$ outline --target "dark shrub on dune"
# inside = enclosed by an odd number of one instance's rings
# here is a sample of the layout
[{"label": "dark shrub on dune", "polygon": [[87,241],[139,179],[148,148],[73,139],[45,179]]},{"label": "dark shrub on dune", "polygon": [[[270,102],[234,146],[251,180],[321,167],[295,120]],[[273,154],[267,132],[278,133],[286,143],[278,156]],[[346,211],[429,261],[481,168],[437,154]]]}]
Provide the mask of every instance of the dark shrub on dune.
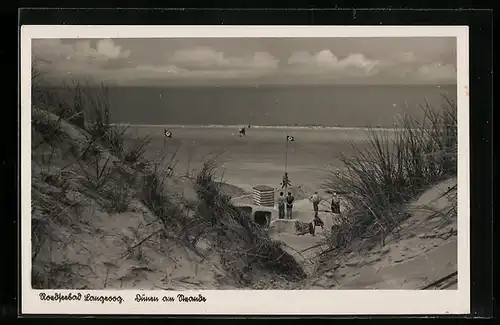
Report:
[{"label": "dark shrub on dune", "polygon": [[162,191],[162,175],[159,169],[150,168],[142,173],[143,189],[138,196],[136,177],[140,173],[135,163],[143,160],[142,156],[148,143],[148,139],[139,139],[135,147],[129,150],[124,146],[125,127],[112,125],[109,120],[109,106],[107,88],[102,84],[95,86],[89,83],[73,82],[56,89],[43,83],[43,75],[33,63],[32,86],[32,203],[32,240],[33,286],[39,288],[70,288],[73,284],[64,282],[61,277],[81,278],[67,267],[66,263],[56,263],[47,258],[43,245],[49,243],[61,233],[77,233],[81,231],[82,211],[90,205],[110,214],[132,211],[130,204],[133,199],[140,199],[169,227],[175,223],[165,216],[180,215],[179,207],[172,203],[168,194]]},{"label": "dark shrub on dune", "polygon": [[[237,207],[232,204],[230,197],[222,193],[220,186],[214,181],[216,173],[216,164],[214,158],[208,158],[199,172],[195,179],[195,186],[199,201],[199,207],[198,211],[201,219],[198,225],[205,224],[204,230],[207,235],[214,234],[221,253],[223,262],[227,270],[238,278],[245,269],[259,268],[274,272],[291,281],[299,280],[305,278],[306,274],[294,258],[289,254],[276,242],[272,240],[264,229],[245,213],[240,211],[252,212],[250,207]],[[267,214],[263,213],[264,219]]]},{"label": "dark shrub on dune", "polygon": [[253,212],[253,208],[249,206],[238,206],[237,209],[243,214],[249,217],[251,216]]},{"label": "dark shrub on dune", "polygon": [[[219,254],[227,271],[237,279],[246,271],[254,269],[264,270],[290,280],[299,280],[305,278],[305,273],[293,257],[284,251],[251,217],[252,207],[234,207],[231,197],[245,193],[233,186],[214,181],[216,165],[213,160],[208,159],[193,180],[197,198],[187,202],[187,198],[180,198],[170,192],[168,180],[171,176],[171,167],[174,159],[165,155],[157,162],[142,157],[151,139],[145,138],[127,149],[124,142],[126,128],[110,124],[108,95],[106,86],[94,87],[76,82],[66,87],[63,95],[55,95],[35,82],[33,89],[33,140],[32,144],[33,161],[42,159],[38,169],[33,169],[32,179],[33,239],[33,278],[43,289],[48,286],[40,284],[49,278],[50,288],[64,287],[64,283],[56,279],[53,272],[46,271],[50,263],[44,258],[40,258],[43,243],[52,235],[53,229],[68,227],[76,228],[74,221],[79,219],[80,206],[68,198],[69,189],[86,198],[90,198],[110,214],[130,211],[132,199],[139,201],[155,215],[163,226],[161,234],[199,253],[196,243],[202,237]],[[63,141],[70,147],[67,151],[72,157],[63,161],[64,167],[54,167],[54,157],[61,154]],[[76,141],[67,136],[61,125],[69,125],[81,140]],[[72,167],[71,172],[63,173],[62,169]]]}]

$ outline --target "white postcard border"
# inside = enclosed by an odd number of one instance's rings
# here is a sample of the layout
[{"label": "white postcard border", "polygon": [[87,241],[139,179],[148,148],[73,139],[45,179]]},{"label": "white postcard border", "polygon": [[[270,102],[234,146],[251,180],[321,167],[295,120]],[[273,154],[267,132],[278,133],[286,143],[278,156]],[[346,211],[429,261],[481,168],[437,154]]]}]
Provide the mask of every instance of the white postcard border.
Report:
[{"label": "white postcard border", "polygon": [[[469,169],[469,49],[468,26],[128,26],[116,26],[26,25],[21,27],[21,157],[21,308],[20,312],[24,314],[196,314],[300,315],[311,314],[319,315],[394,314],[466,314],[470,312],[470,249],[469,220],[470,216]],[[235,37],[274,37],[278,38],[321,37],[457,37],[458,156],[458,286],[458,290],[426,291],[396,290],[207,290],[192,291],[86,290],[35,290],[31,288],[31,95],[31,40],[39,38],[180,38],[198,38]],[[64,294],[120,295],[125,301],[120,304],[115,302],[95,303],[74,301],[52,302],[39,300],[39,293],[51,294],[56,292]],[[178,294],[191,295],[203,295],[207,301],[202,303],[161,302],[163,295],[174,296]],[[161,299],[158,303],[139,303],[133,301],[137,294],[155,295]]]}]

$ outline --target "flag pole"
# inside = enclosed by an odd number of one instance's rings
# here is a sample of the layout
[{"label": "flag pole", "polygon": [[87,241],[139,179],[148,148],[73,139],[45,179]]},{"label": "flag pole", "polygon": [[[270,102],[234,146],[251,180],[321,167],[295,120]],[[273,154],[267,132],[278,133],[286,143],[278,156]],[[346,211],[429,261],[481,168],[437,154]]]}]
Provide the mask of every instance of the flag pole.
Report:
[{"label": "flag pole", "polygon": [[[288,135],[286,132],[285,142],[286,140],[285,147],[285,166],[284,171],[285,175],[283,176],[286,176],[287,172],[287,164],[288,150],[288,146],[289,138],[288,140]],[[288,177],[283,177],[283,181],[285,182],[284,186],[285,194],[286,196],[288,184]]]},{"label": "flag pole", "polygon": [[166,130],[166,126],[164,126],[164,133],[163,142],[162,155],[166,154],[165,153],[166,142],[166,138],[167,138],[165,133],[167,129]]},{"label": "flag pole", "polygon": [[288,134],[286,134],[285,141],[286,139],[285,148],[285,174],[287,171],[287,165],[288,149],[288,144],[289,140],[288,139]]}]

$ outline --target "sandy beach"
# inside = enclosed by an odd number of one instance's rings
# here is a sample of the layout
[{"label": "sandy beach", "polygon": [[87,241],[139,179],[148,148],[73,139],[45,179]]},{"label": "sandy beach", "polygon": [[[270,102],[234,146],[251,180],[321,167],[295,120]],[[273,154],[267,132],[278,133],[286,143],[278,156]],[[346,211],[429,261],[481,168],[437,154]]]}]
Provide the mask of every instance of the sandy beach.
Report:
[{"label": "sandy beach", "polygon": [[[55,242],[42,248],[36,266],[37,278],[42,277],[44,264],[47,259],[55,260],[51,253],[53,249],[60,250],[56,262],[63,264],[73,260],[87,266],[93,260],[92,271],[99,274],[94,280],[72,274],[68,283],[61,282],[61,286],[93,288],[111,287],[116,288],[145,288],[150,289],[184,287],[229,289],[240,288],[264,289],[271,287],[277,289],[291,289],[406,288],[417,289],[456,269],[456,218],[442,225],[442,217],[432,218],[434,212],[416,212],[401,226],[404,230],[402,238],[387,238],[385,246],[374,245],[364,252],[353,252],[348,256],[328,258],[326,265],[317,256],[326,249],[325,237],[336,220],[328,210],[329,197],[319,190],[327,173],[326,168],[341,166],[336,158],[339,154],[354,155],[349,141],[355,142],[358,148],[364,144],[364,130],[312,129],[297,128],[283,129],[250,129],[242,139],[229,128],[206,128],[168,127],[173,134],[172,138],[165,138],[161,127],[152,128],[130,129],[128,142],[134,141],[134,136],[150,135],[153,141],[144,156],[152,160],[164,148],[170,153],[177,152],[174,175],[167,185],[169,193],[186,194],[186,188],[193,193],[192,184],[181,178],[189,168],[198,169],[205,157],[225,149],[217,161],[225,172],[220,175],[236,206],[251,206],[253,211],[264,210],[271,212],[271,219],[266,231],[269,237],[300,266],[306,277],[304,281],[294,282],[273,279],[271,273],[243,272],[243,276],[254,278],[245,286],[231,282],[233,277],[222,271],[218,255],[209,255],[210,247],[200,240],[194,248],[203,251],[216,260],[198,258],[190,253],[190,248],[175,242],[167,241],[159,247],[161,227],[150,210],[137,200],[131,200],[129,208],[118,213],[99,208],[94,204],[82,205],[78,221],[69,229],[66,224],[51,226],[58,236],[72,242],[70,249],[60,247]],[[288,133],[296,138],[289,144],[288,171],[292,184],[291,190],[296,198],[292,220],[279,220],[276,208],[255,205],[249,192],[255,185],[269,185],[279,192],[279,183],[284,172],[285,137]],[[312,203],[306,198],[315,191],[328,201],[321,203],[319,216],[324,222],[324,229],[317,227],[315,237],[309,234],[297,235],[294,222],[307,223],[313,221]],[[416,207],[427,207],[433,202],[437,210],[447,209],[452,202],[439,197],[457,181],[452,179],[442,184],[432,187],[415,202]],[[60,126],[68,136],[68,141],[75,144],[85,140],[84,134],[76,127],[65,122]],[[38,175],[34,182],[40,204],[46,197],[43,193],[52,187],[43,180],[43,175],[37,166],[32,173]],[[86,192],[75,182],[75,192],[70,200],[76,200]],[[64,281],[53,275],[39,281]],[[232,238],[231,245],[241,244],[241,239]],[[88,254],[76,254],[84,247]],[[114,162],[118,162],[116,157],[109,155]],[[137,270],[145,270],[141,275]]]},{"label": "sandy beach", "polygon": [[[224,149],[218,160],[223,172],[222,181],[242,189],[246,194],[238,193],[232,200],[236,205],[252,207],[253,211],[271,211],[269,235],[275,240],[284,244],[285,248],[300,264],[306,273],[313,277],[303,285],[319,288],[417,288],[445,273],[456,268],[456,247],[455,236],[441,242],[424,238],[422,234],[432,230],[436,225],[422,224],[421,220],[428,216],[417,215],[408,220],[409,224],[420,221],[417,228],[408,226],[405,231],[409,239],[403,241],[393,240],[383,247],[378,247],[363,255],[353,254],[339,271],[340,279],[325,278],[324,272],[318,273],[317,256],[325,247],[325,239],[332,225],[338,222],[338,217],[328,212],[330,195],[322,190],[323,182],[329,171],[342,166],[338,158],[341,153],[350,156],[357,154],[350,143],[362,148],[367,145],[366,130],[362,129],[279,127],[249,128],[245,137],[239,137],[237,127],[217,127],[163,126],[149,127],[142,126],[129,128],[130,137],[150,135],[153,140],[148,153],[152,158],[164,145],[170,153],[177,150],[175,172],[180,175],[189,168],[198,168],[203,158]],[[255,205],[250,194],[254,185],[266,185],[273,187],[278,195],[285,164],[285,135],[293,135],[296,140],[288,145],[287,171],[292,182],[292,192],[296,198],[292,220],[278,220],[277,207],[266,207]],[[324,221],[324,229],[317,227],[315,236],[296,234],[295,222],[311,223],[313,216],[313,206],[307,198],[317,190],[325,201],[320,204],[319,217]],[[422,197],[424,201],[418,204],[426,205],[446,190],[438,187]],[[391,284],[384,280],[393,277],[391,271],[406,279],[403,284],[397,281]],[[440,256],[443,263],[437,262],[433,264],[425,263],[428,254]],[[418,265],[416,272],[427,277],[419,277],[408,271],[411,265]],[[164,128],[172,132],[173,138],[165,138],[163,134]],[[457,226],[452,222],[444,232]],[[402,261],[413,261],[403,268]],[[442,203],[441,209],[448,204]],[[376,275],[372,275],[374,267]],[[441,253],[434,249],[440,248]]]},{"label": "sandy beach", "polygon": [[[172,153],[178,150],[176,157],[178,161],[174,171],[179,175],[190,169],[199,167],[202,160],[209,155],[222,151],[221,155],[217,159],[224,181],[249,191],[256,185],[267,185],[275,188],[279,187],[285,168],[285,151],[286,135],[294,136],[295,140],[288,145],[287,171],[293,186],[301,186],[309,191],[318,190],[331,167],[341,167],[337,156],[342,153],[349,155],[355,154],[350,142],[354,142],[361,147],[366,141],[366,130],[353,128],[339,129],[332,128],[324,129],[284,127],[269,127],[261,128],[253,127],[247,130],[245,137],[238,137],[238,128],[225,127],[155,126],[131,126],[128,131],[129,138],[150,136],[152,140],[147,155],[154,157],[165,146],[167,151]],[[163,133],[165,128],[172,132],[172,138],[165,138]]]}]

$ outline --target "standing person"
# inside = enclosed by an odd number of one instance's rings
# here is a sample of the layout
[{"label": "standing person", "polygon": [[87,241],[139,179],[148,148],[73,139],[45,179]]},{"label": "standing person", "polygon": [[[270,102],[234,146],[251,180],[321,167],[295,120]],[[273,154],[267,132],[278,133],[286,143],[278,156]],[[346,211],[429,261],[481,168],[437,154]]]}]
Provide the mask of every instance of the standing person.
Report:
[{"label": "standing person", "polygon": [[313,204],[313,209],[315,213],[316,216],[319,211],[319,204],[321,201],[320,196],[319,198],[318,192],[314,192],[314,194],[309,198]]},{"label": "standing person", "polygon": [[315,221],[311,222],[308,225],[309,229],[309,233],[313,236],[315,236],[315,226],[316,226],[314,222]]},{"label": "standing person", "polygon": [[318,213],[316,210],[314,214],[313,223],[314,227],[319,226],[323,229],[324,229],[324,223],[322,219],[321,221],[321,217],[320,219]]},{"label": "standing person", "polygon": [[340,200],[337,195],[335,191],[332,196],[331,207],[331,212],[335,214],[340,214]]},{"label": "standing person", "polygon": [[291,183],[288,177],[288,173],[286,172],[285,171],[283,178],[283,180],[281,184],[282,185],[282,189],[287,189],[285,188],[291,186]]},{"label": "standing person", "polygon": [[288,192],[288,194],[286,198],[286,209],[287,219],[292,219],[292,214],[294,198],[291,192]]},{"label": "standing person", "polygon": [[285,199],[283,191],[282,193],[281,191],[277,201],[279,215],[279,219],[284,219],[285,217]]}]

